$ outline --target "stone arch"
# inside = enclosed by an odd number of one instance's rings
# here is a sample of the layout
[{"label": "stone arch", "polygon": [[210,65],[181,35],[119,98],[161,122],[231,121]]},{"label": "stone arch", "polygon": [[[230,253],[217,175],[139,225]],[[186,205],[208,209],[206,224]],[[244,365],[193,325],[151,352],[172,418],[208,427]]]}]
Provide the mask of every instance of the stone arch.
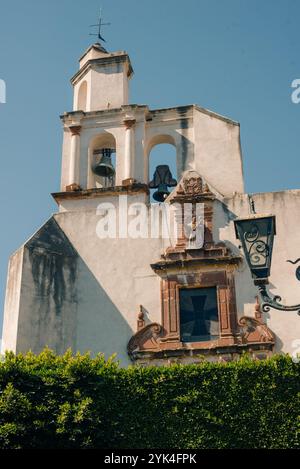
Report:
[{"label": "stone arch", "polygon": [[80,110],[85,112],[87,109],[87,90],[88,92],[87,81],[85,80],[80,84],[77,97],[77,110]]},{"label": "stone arch", "polygon": [[[177,179],[177,165],[178,147],[176,144],[175,138],[169,134],[157,134],[159,135],[154,135],[148,143],[146,150],[147,158],[145,162],[145,167],[147,172],[147,176],[146,181],[149,182],[153,179],[156,167],[160,165],[168,165],[173,177],[173,178]],[[158,189],[153,189],[150,191],[151,195],[150,200],[152,200],[153,195]],[[169,192],[172,192],[173,188],[168,188]]]},{"label": "stone arch", "polygon": [[147,155],[149,156],[150,153],[154,146],[161,144],[170,144],[176,147],[176,143],[175,139],[172,135],[168,134],[157,134],[159,135],[154,135],[150,140],[147,145]]},{"label": "stone arch", "polygon": [[[150,174],[150,161],[151,153],[154,148],[155,147],[159,145],[172,145],[175,149],[176,153],[175,154],[175,166],[176,168],[177,156],[177,145],[175,139],[176,138],[169,134],[157,134],[152,137],[149,141],[146,146],[145,159],[145,179],[148,183],[153,174]],[[163,160],[161,163],[163,164]],[[175,173],[175,177],[177,176]]]},{"label": "stone arch", "polygon": [[[116,139],[112,133],[106,132],[101,133],[93,136],[89,142],[88,151],[88,175],[87,188],[95,188],[108,187],[114,185],[115,178],[114,176],[113,181],[107,180],[101,177],[94,174],[92,170],[92,165],[94,158],[99,158],[99,153],[98,152],[105,148],[113,149],[116,153]],[[116,170],[116,158],[114,153],[112,158],[112,162]]]}]

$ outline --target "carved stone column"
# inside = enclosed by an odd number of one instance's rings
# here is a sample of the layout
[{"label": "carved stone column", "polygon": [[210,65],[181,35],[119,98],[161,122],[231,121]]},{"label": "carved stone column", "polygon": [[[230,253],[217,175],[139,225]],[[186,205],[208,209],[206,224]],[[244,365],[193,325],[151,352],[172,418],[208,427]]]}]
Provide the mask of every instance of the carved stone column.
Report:
[{"label": "carved stone column", "polygon": [[123,185],[131,185],[134,181],[132,174],[133,170],[132,165],[133,161],[134,141],[134,125],[136,121],[135,119],[124,119],[125,131],[125,141],[124,164],[124,179],[122,182]]},{"label": "carved stone column", "polygon": [[80,135],[81,125],[71,125],[70,128],[71,134],[70,157],[69,173],[68,184],[66,188],[67,191],[79,190],[80,188],[79,183],[79,179],[77,170],[80,141]]}]

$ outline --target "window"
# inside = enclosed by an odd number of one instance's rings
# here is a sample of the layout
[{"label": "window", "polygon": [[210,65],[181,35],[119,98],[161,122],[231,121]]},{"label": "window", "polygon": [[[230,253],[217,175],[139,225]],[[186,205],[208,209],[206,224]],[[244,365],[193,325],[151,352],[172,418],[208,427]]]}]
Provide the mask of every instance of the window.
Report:
[{"label": "window", "polygon": [[217,292],[215,287],[211,287],[207,288],[200,288],[180,289],[180,336],[182,342],[197,342],[218,339],[219,335],[219,324],[217,300]]}]

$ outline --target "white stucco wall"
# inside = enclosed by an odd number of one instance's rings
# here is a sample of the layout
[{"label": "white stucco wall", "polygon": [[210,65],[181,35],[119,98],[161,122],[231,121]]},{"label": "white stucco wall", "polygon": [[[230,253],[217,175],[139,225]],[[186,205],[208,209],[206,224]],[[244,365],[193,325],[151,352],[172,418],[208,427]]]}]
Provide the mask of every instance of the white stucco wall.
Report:
[{"label": "white stucco wall", "polygon": [[3,323],[3,330],[1,348],[1,353],[3,353],[7,350],[12,350],[16,352],[19,327],[19,315],[21,291],[21,286],[23,267],[23,259],[24,251],[22,247],[12,255],[9,262],[4,310],[5,311]]},{"label": "white stucco wall", "polygon": [[[135,330],[138,305],[142,304],[148,312],[150,321],[161,321],[161,315],[159,278],[150,270],[150,263],[156,262],[168,244],[168,240],[100,240],[95,237],[95,226],[97,222],[95,211],[97,200],[89,202],[89,211],[84,200],[77,207],[77,212],[60,214],[57,220],[82,257],[84,261],[125,321],[131,330]],[[276,215],[277,231],[274,244],[273,257],[269,289],[271,293],[281,295],[283,304],[296,304],[300,302],[300,285],[295,275],[296,266],[285,261],[289,259],[295,261],[300,255],[297,250],[299,236],[295,228],[299,217],[300,191],[286,191],[274,193],[253,194],[257,213],[271,213]],[[249,212],[248,195],[235,194],[233,198],[214,203],[214,238],[216,242],[223,241],[235,254],[242,254],[235,236],[233,218],[247,216]],[[282,312],[272,309],[263,316],[266,322],[276,336],[276,351],[290,353],[294,351],[294,341],[300,338],[300,321],[297,312]],[[238,316],[248,315],[254,316],[255,299],[258,293],[247,266],[244,261],[237,269],[235,277]],[[127,330],[122,321],[119,329]],[[84,348],[84,340],[80,339],[79,343]],[[124,355],[124,350],[119,349],[119,354]],[[84,231],[84,237],[77,234]],[[66,211],[71,208],[65,205]],[[87,286],[80,287],[85,291]],[[99,257],[94,255],[99,252]],[[98,317],[100,323],[102,318]]]},{"label": "white stucco wall", "polygon": [[[160,256],[167,244],[167,240],[157,239],[99,239],[95,232],[101,216],[97,215],[95,205],[99,204],[99,199],[80,204],[80,210],[61,213],[55,218],[80,255],[81,261],[79,266],[78,289],[78,308],[76,348],[82,352],[89,350],[93,352],[102,351],[108,356],[116,352],[124,364],[128,364],[129,360],[126,350],[127,344],[132,334],[136,331],[137,317],[140,303],[148,313],[148,321],[160,321],[160,279],[151,269],[150,264],[156,261]],[[117,197],[101,197],[101,202],[112,203],[117,206]],[[145,200],[144,196],[130,198],[131,203]]]},{"label": "white stucco wall", "polygon": [[[20,351],[32,349],[36,352],[48,345],[61,353],[69,347],[82,352],[90,351],[94,354],[102,351],[107,357],[116,353],[123,365],[129,364],[126,348],[129,339],[136,330],[139,305],[143,305],[147,322],[161,322],[160,278],[152,271],[150,264],[156,262],[169,244],[169,239],[99,239],[96,233],[97,225],[101,217],[96,210],[100,201],[118,206],[118,197],[102,197],[76,201],[66,201],[61,212],[55,216],[55,220],[77,254],[76,273],[71,285],[69,281],[69,263],[54,271],[64,276],[65,290],[63,297],[62,314],[57,316],[57,306],[52,299],[40,301],[40,287],[36,292],[33,264],[29,257],[29,243],[11,258],[7,297],[6,301],[2,350],[9,349]],[[277,193],[253,194],[257,212],[276,214],[277,230],[274,246],[270,283],[270,293],[281,295],[283,304],[300,303],[300,285],[295,276],[295,266],[287,262],[288,258],[294,261],[300,256],[297,250],[298,234],[295,228],[299,217],[300,191],[287,191]],[[223,241],[235,253],[240,253],[239,242],[235,237],[233,218],[247,216],[249,211],[247,195],[236,194],[233,198],[214,202],[214,238],[216,242]],[[300,319],[296,312],[283,312],[272,309],[263,318],[276,336],[275,351],[293,354],[295,350],[295,341],[300,339]],[[255,297],[258,293],[247,266],[244,262],[237,267],[235,278],[238,317],[245,315],[254,316]],[[44,286],[52,282],[50,273],[45,272],[46,278],[37,282]],[[146,201],[146,195],[137,195],[131,197],[131,202]],[[45,257],[36,265],[48,265]]]},{"label": "white stucco wall", "polygon": [[242,157],[240,143],[240,128],[238,124],[222,118],[217,118],[209,113],[202,112],[196,108],[194,115],[195,149],[195,165],[194,169],[202,175],[220,192],[225,196],[231,196],[233,192],[244,193],[244,188],[242,161]]}]

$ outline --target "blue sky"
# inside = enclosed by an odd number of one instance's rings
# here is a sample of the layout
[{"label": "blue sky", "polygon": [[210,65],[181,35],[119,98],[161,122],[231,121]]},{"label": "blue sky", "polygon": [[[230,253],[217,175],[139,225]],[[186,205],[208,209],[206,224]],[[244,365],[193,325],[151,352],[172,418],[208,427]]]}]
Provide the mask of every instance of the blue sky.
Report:
[{"label": "blue sky", "polygon": [[0,79],[5,80],[7,87],[7,104],[0,104],[0,187],[1,215],[0,246],[0,323],[2,313],[8,257],[57,209],[49,193],[59,190],[62,134],[59,115],[72,108],[72,92],[69,79],[77,69],[79,56],[90,45],[89,25],[96,22],[101,4],[106,20],[112,23],[105,31],[108,51],[125,49],[130,55],[135,72],[131,85],[131,103],[147,104],[152,108],[168,107],[196,103],[240,122],[246,188],[249,193],[299,188],[299,146],[300,106],[291,102],[291,82],[300,76],[299,32],[300,0],[169,0],[84,0],[0,0]]}]

